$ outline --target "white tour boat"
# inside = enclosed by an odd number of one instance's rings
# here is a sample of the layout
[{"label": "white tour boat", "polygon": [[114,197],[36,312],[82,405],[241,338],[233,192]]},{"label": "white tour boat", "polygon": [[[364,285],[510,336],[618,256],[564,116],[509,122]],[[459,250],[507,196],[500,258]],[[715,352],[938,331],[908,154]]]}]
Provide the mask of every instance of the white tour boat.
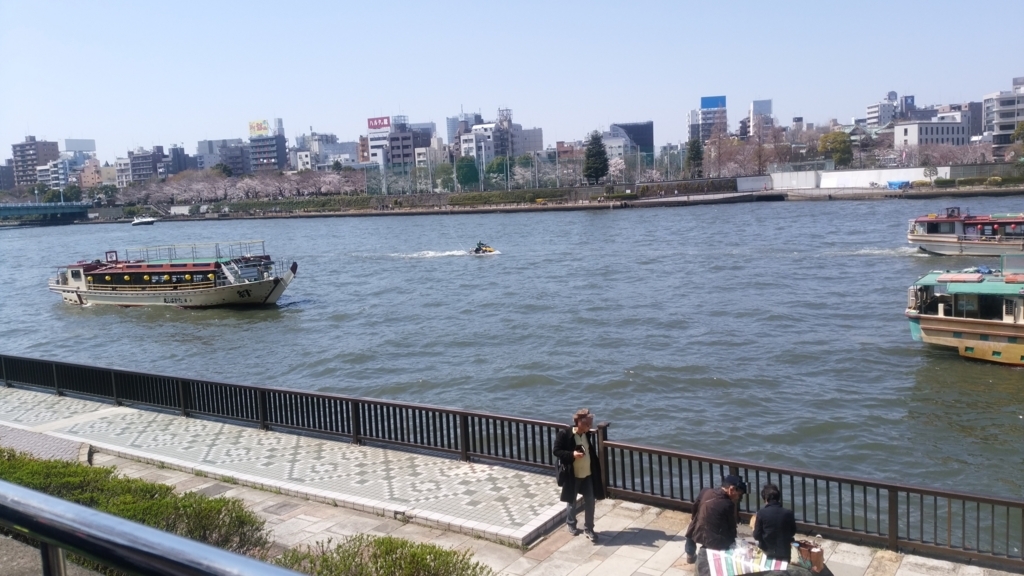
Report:
[{"label": "white tour boat", "polygon": [[997,214],[978,216],[962,213],[959,207],[945,208],[944,213],[933,213],[910,220],[907,234],[908,242],[924,251],[944,255],[999,256],[1007,253],[1024,252],[1024,213]]},{"label": "white tour boat", "polygon": [[154,224],[157,220],[156,218],[146,215],[136,216],[132,222],[132,226],[150,225]]},{"label": "white tour boat", "polygon": [[81,261],[59,268],[56,278],[49,279],[49,290],[61,295],[64,302],[79,305],[107,304],[122,306],[139,306],[156,305],[195,308],[222,306],[254,306],[275,304],[296,275],[297,263],[293,262],[283,274],[278,270],[278,265],[265,253],[263,241],[242,241],[225,243],[170,245],[126,250],[124,260],[120,259],[117,251],[107,251],[104,260]]}]

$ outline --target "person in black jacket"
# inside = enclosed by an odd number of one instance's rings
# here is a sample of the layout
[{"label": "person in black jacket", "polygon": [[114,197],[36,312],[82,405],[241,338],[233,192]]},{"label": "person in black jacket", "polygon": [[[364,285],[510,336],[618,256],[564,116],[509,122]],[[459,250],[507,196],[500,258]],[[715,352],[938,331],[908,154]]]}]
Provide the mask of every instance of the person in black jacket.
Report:
[{"label": "person in black jacket", "polygon": [[769,483],[762,488],[761,495],[767,504],[756,513],[753,535],[762,551],[770,558],[786,561],[790,560],[796,528],[794,512],[781,506],[781,493],[778,487]]},{"label": "person in black jacket", "polygon": [[595,501],[605,499],[600,463],[596,449],[595,434],[591,429],[593,425],[593,414],[586,408],[577,411],[573,417],[574,427],[560,430],[557,434],[553,448],[553,454],[561,464],[558,480],[561,491],[560,500],[567,503],[566,512],[566,524],[569,532],[574,535],[578,534],[576,506],[577,495],[583,495],[585,516],[584,521],[584,532],[588,539],[596,543],[599,538],[594,531],[594,521]]}]

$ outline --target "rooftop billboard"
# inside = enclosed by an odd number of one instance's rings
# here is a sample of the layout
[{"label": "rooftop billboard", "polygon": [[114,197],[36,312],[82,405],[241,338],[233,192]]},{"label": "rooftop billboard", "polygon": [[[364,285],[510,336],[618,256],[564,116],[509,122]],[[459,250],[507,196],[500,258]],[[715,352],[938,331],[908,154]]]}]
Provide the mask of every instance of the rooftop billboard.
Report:
[{"label": "rooftop billboard", "polygon": [[377,129],[390,128],[391,124],[391,118],[386,116],[382,117],[370,118],[368,120],[368,128],[372,130]]},{"label": "rooftop billboard", "polygon": [[65,139],[65,150],[69,152],[96,152],[95,140],[91,139]]},{"label": "rooftop billboard", "polygon": [[264,136],[269,136],[270,132],[270,126],[268,120],[249,121],[249,132],[250,138]]},{"label": "rooftop billboard", "polygon": [[701,109],[725,108],[726,106],[726,96],[721,96],[701,97]]}]

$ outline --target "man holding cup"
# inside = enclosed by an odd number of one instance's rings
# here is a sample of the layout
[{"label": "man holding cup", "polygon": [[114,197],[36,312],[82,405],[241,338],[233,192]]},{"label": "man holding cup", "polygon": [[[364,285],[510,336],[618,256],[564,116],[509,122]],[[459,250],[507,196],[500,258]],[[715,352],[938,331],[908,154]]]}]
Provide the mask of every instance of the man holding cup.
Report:
[{"label": "man holding cup", "polygon": [[573,415],[573,427],[562,429],[557,433],[552,454],[560,461],[558,483],[561,487],[561,501],[566,502],[566,523],[568,531],[574,535],[578,535],[576,503],[577,496],[582,494],[584,503],[584,533],[591,542],[597,543],[598,537],[594,530],[595,501],[605,498],[601,477],[600,463],[596,449],[596,440],[593,430],[594,416],[588,409],[582,408]]}]

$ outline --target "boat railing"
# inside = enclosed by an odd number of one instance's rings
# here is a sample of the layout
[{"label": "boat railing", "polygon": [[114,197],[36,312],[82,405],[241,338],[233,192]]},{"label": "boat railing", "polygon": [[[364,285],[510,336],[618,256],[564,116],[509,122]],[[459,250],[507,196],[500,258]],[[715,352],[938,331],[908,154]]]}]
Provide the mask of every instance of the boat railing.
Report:
[{"label": "boat railing", "polygon": [[241,258],[245,256],[265,256],[265,243],[261,240],[166,245],[147,247],[125,249],[125,260],[144,260],[149,262],[162,260],[171,261],[190,261],[231,258]]},{"label": "boat railing", "polygon": [[[615,441],[608,437],[609,423],[597,426],[603,486],[612,498],[690,512],[701,488],[717,485],[722,474],[741,475],[751,488],[740,504],[740,513],[747,518],[758,509],[757,493],[767,483],[775,483],[783,492],[783,501],[794,510],[800,528],[838,539],[869,542],[895,550],[917,550],[962,561],[979,561],[1024,569],[1024,500],[975,494],[800,469]],[[294,389],[237,384],[84,365],[0,354],[0,372],[5,386],[23,386],[127,405],[172,411],[184,417],[201,417],[284,432],[309,433],[361,443],[396,446],[453,455],[463,460],[477,459],[553,471],[556,463],[552,451],[556,435],[566,424],[543,420]]]},{"label": "boat railing", "polygon": [[8,482],[0,481],[0,526],[39,543],[41,562],[40,573],[46,576],[67,574],[64,549],[123,573],[162,576],[192,575],[199,576],[224,576],[242,574],[257,576],[297,576],[298,573],[248,557],[146,526]]},{"label": "boat railing", "polygon": [[208,289],[216,286],[215,281],[204,281],[202,282],[191,282],[175,284],[167,283],[157,283],[142,285],[90,285],[89,290],[108,291],[139,292],[164,292],[186,290]]}]

